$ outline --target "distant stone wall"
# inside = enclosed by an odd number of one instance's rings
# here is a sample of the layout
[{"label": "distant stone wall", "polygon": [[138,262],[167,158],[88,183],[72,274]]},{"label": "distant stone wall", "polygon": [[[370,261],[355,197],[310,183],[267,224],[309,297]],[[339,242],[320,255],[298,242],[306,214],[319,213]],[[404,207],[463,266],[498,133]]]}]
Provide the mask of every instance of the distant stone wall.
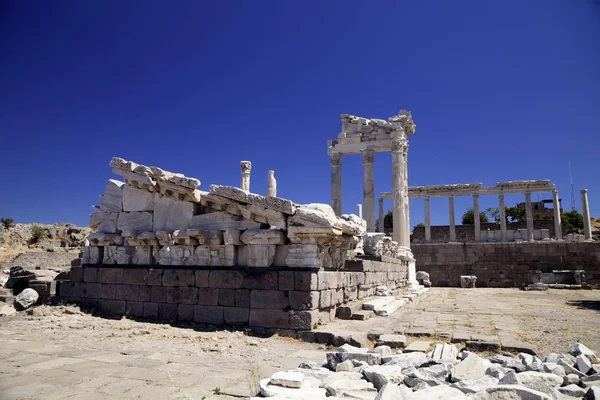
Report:
[{"label": "distant stone wall", "polygon": [[585,270],[586,282],[600,288],[600,243],[596,242],[580,243],[553,242],[493,243],[467,243],[413,244],[411,248],[416,259],[417,270],[428,271],[433,286],[445,286],[460,287],[460,275],[477,275],[477,287],[520,287],[528,282],[528,270],[538,270],[547,273],[557,270]]},{"label": "distant stone wall", "polygon": [[[474,225],[455,225],[456,235],[457,242],[471,242],[475,241]],[[432,242],[449,242],[449,225],[442,225],[440,226],[431,226]],[[548,229],[551,238],[555,238],[555,228],[553,220],[534,220],[534,230],[543,229]],[[414,228],[411,237],[411,241],[425,242],[425,226],[419,226]],[[493,231],[500,231],[500,225],[495,223],[481,223],[481,231],[483,232],[488,230]],[[507,230],[527,229],[526,221],[521,222],[507,223]]]},{"label": "distant stone wall", "polygon": [[71,269],[69,281],[60,282],[57,296],[75,302],[93,303],[101,311],[109,314],[168,321],[192,321],[205,324],[243,326],[278,329],[309,330],[319,324],[325,324],[334,318],[338,306],[356,299],[375,295],[376,286],[385,285],[391,289],[403,287],[407,280],[407,263],[387,258],[386,262],[367,260],[348,261],[346,270],[335,271],[322,269],[317,271],[282,268],[263,270],[228,267],[148,267],[107,265],[75,267]]}]

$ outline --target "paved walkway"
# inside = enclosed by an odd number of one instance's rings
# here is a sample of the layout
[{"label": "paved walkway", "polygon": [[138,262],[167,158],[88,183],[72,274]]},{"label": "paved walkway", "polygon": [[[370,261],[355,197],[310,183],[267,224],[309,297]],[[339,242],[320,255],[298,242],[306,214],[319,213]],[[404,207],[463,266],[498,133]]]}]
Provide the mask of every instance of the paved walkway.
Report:
[{"label": "paved walkway", "polygon": [[[268,377],[275,371],[295,367],[302,361],[323,361],[326,349],[319,345],[275,337],[263,339],[248,336],[241,332],[200,332],[193,329],[127,320],[104,319],[80,313],[72,307],[37,307],[35,315],[22,314],[0,318],[0,399],[86,399],[223,399],[246,396],[259,377]],[[524,292],[512,289],[467,289],[435,288],[390,317],[378,317],[365,321],[339,321],[326,325],[324,329],[368,332],[374,329],[391,329],[417,334],[436,334],[439,340],[448,340],[464,334],[470,338],[480,336],[527,341],[543,353],[551,351],[565,352],[570,344],[580,340],[593,349],[600,350],[600,291],[572,291]]]}]

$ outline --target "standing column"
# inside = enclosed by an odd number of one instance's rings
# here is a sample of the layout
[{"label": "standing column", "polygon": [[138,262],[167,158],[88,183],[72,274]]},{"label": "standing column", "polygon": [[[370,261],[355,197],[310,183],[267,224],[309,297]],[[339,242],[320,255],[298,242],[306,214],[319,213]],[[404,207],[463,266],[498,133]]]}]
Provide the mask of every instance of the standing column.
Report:
[{"label": "standing column", "polygon": [[276,197],[277,189],[276,179],[275,179],[273,170],[268,170],[268,175],[267,196],[272,197]]},{"label": "standing column", "polygon": [[367,223],[367,232],[374,232],[375,230],[374,194],[373,168],[374,156],[375,152],[372,150],[362,150],[362,160],[364,173],[363,176],[363,200],[365,219]]},{"label": "standing column", "polygon": [[424,207],[425,229],[425,239],[427,242],[431,242],[431,235],[430,214],[430,198],[425,196],[424,201]]},{"label": "standing column", "polygon": [[251,169],[252,165],[250,161],[241,161],[240,164],[241,179],[240,184],[240,188],[245,191],[248,192],[250,191],[250,177]]},{"label": "standing column", "polygon": [[478,199],[479,195],[473,195],[473,205],[474,223],[474,227],[475,241],[480,241],[480,220]]},{"label": "standing column", "polygon": [[582,189],[580,190],[582,205],[582,209],[584,228],[585,240],[592,240],[591,229],[591,224],[588,199],[587,189]]},{"label": "standing column", "polygon": [[341,161],[342,153],[330,153],[331,173],[331,205],[336,215],[339,216],[341,215],[341,184],[342,186],[341,177]]},{"label": "standing column", "polygon": [[453,195],[448,197],[449,215],[449,234],[450,242],[456,242],[456,238],[455,219],[454,203],[454,199]]},{"label": "standing column", "polygon": [[558,241],[562,239],[561,212],[560,211],[560,204],[558,194],[556,190],[555,189],[552,193],[553,197],[553,204],[555,232],[555,237]]},{"label": "standing column", "polygon": [[498,197],[499,201],[499,212],[501,231],[501,241],[504,241],[503,242],[507,240],[506,223],[506,212],[504,195],[499,193]]},{"label": "standing column", "polygon": [[532,209],[531,200],[531,195],[530,191],[525,193],[526,206],[526,210],[527,232],[527,240],[529,241],[533,241],[533,234],[534,226]]},{"label": "standing column", "polygon": [[385,220],[383,204],[384,199],[380,197],[378,206],[379,210],[378,209],[379,215],[378,213],[379,217],[378,219],[379,231],[380,233],[384,233],[384,218]]},{"label": "standing column", "polygon": [[362,204],[357,204],[357,213],[358,217],[362,219],[363,217]]},{"label": "standing column", "polygon": [[392,157],[392,185],[393,207],[393,240],[397,242],[400,246],[409,249],[410,245],[408,210],[408,187],[405,175],[405,165],[408,147],[408,143],[405,135],[401,133],[391,139]]}]

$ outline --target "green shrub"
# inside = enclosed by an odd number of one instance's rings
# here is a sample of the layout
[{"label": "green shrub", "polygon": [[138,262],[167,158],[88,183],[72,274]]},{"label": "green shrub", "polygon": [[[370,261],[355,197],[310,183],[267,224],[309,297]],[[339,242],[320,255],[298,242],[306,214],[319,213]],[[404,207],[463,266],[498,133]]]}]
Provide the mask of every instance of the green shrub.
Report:
[{"label": "green shrub", "polygon": [[33,225],[31,229],[31,241],[32,243],[36,243],[41,239],[46,236],[46,230],[42,227],[38,225]]},{"label": "green shrub", "polygon": [[11,218],[0,218],[0,222],[4,227],[4,228],[8,229],[14,226],[14,220]]}]

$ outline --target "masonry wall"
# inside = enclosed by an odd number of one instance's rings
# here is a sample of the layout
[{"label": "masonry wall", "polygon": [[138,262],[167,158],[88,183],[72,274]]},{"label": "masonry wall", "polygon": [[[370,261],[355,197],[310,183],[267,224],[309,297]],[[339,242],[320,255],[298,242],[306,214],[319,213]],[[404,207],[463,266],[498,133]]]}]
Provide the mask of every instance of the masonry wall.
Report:
[{"label": "masonry wall", "polygon": [[[471,242],[475,241],[474,225],[455,225],[456,239],[459,242]],[[431,226],[432,242],[450,242],[449,225],[442,225],[440,226]],[[534,220],[534,229],[549,229],[550,237],[555,237],[555,228],[553,220]],[[413,229],[413,233],[411,235],[411,241],[425,242],[425,226],[418,226]],[[527,229],[526,221],[519,222],[507,223],[507,230]],[[495,223],[481,223],[481,231],[485,231],[489,230],[494,231],[500,231],[500,225]]]},{"label": "masonry wall", "polygon": [[540,270],[544,272],[559,270],[584,269],[587,283],[600,288],[600,242],[579,243],[551,242],[496,243],[412,244],[411,248],[416,259],[417,270],[428,271],[433,286],[447,286],[460,287],[460,275],[477,275],[477,287],[520,287],[527,282],[529,270]]},{"label": "masonry wall", "polygon": [[205,324],[243,326],[280,329],[309,330],[316,324],[325,324],[334,318],[337,306],[356,299],[374,295],[376,286],[385,285],[392,289],[404,286],[407,279],[407,265],[367,260],[350,262],[350,271],[320,271],[281,269],[257,270],[234,268],[163,267],[157,268],[126,266],[94,266],[72,267],[69,281],[60,282],[57,295],[70,301],[92,303],[101,311],[109,314],[168,321],[192,321]]}]

